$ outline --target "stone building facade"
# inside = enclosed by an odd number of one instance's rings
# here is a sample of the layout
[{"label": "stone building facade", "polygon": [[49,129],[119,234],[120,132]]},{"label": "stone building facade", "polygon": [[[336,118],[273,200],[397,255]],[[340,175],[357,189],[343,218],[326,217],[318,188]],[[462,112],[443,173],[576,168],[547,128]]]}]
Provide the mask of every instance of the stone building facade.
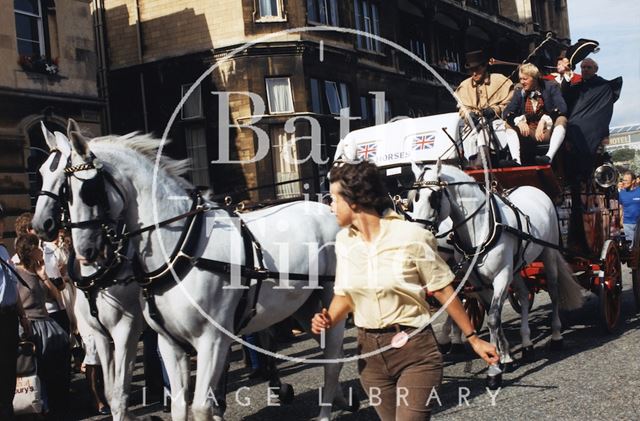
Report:
[{"label": "stone building facade", "polygon": [[[480,48],[505,61],[521,61],[550,29],[560,38],[569,38],[566,0],[188,0],[99,0],[94,13],[103,16],[111,131],[120,133],[138,130],[168,135],[173,141],[166,151],[178,157],[190,157],[195,167],[190,175],[195,184],[211,187],[215,193],[236,192],[234,196],[258,201],[321,192],[327,188],[321,183],[341,135],[340,110],[348,108],[351,130],[404,116],[413,117],[455,110],[455,100],[431,72],[415,59],[431,64],[453,89],[464,77],[464,52]],[[177,113],[176,107],[195,82],[200,81]],[[219,163],[228,154],[229,158],[243,163]],[[503,67],[496,70],[509,74],[514,68]],[[310,154],[318,158],[304,161]]]},{"label": "stone building facade", "polygon": [[[96,81],[97,69],[96,43],[94,36],[94,21],[89,0],[0,0],[0,62],[0,149],[0,201],[9,214],[6,226],[5,239],[13,236],[13,221],[16,215],[31,210],[35,203],[35,193],[41,188],[37,170],[49,153],[41,133],[40,120],[52,130],[65,131],[68,117],[76,119],[87,132],[99,136],[102,132],[102,114],[104,110],[104,103],[100,98]],[[9,247],[13,241],[4,241]]]}]

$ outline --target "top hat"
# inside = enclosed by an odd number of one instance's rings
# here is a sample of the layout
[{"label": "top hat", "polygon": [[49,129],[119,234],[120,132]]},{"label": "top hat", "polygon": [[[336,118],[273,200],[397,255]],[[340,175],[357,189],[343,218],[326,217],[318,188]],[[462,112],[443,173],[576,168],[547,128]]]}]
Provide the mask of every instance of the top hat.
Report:
[{"label": "top hat", "polygon": [[477,51],[466,52],[466,61],[465,68],[468,69],[475,67],[482,66],[487,64],[487,59],[484,54],[483,50],[475,50]]}]

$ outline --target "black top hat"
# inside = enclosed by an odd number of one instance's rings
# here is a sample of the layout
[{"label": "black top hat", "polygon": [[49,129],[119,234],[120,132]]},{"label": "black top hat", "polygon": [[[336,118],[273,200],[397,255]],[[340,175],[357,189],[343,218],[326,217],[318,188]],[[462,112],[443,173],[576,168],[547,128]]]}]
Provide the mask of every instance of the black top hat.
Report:
[{"label": "black top hat", "polygon": [[487,64],[487,58],[482,50],[475,50],[477,51],[466,52],[466,61],[465,68],[468,69],[475,67],[482,66]]}]

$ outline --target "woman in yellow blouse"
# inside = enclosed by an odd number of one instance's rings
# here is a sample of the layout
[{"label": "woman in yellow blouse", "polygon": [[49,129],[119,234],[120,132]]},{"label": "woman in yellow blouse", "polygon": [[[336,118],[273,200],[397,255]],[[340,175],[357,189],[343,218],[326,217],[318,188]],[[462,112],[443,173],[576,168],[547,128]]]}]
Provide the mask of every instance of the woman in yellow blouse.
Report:
[{"label": "woman in yellow blouse", "polygon": [[[336,242],[337,266],[333,300],[329,308],[315,315],[312,320],[312,331],[317,334],[343,319],[350,312],[354,312],[354,321],[358,329],[358,348],[361,355],[358,366],[362,384],[372,405],[382,420],[425,420],[430,418],[431,407],[429,398],[442,381],[442,358],[429,322],[431,318],[425,298],[426,290],[432,293],[444,305],[454,293],[451,283],[454,276],[446,264],[436,253],[436,240],[430,232],[404,220],[388,209],[390,204],[375,165],[368,162],[356,164],[341,164],[331,169],[330,180],[331,206],[342,229],[338,234]],[[474,351],[490,364],[498,363],[498,355],[494,346],[478,337],[458,297],[454,298],[445,309],[465,334]]]}]

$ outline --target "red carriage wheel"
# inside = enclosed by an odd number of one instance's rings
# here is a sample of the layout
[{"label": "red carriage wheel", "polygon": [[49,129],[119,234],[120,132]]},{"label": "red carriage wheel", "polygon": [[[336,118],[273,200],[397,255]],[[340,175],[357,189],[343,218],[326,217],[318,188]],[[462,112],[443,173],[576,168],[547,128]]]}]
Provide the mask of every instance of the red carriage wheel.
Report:
[{"label": "red carriage wheel", "polygon": [[480,331],[482,327],[484,321],[485,315],[485,307],[479,299],[471,297],[465,297],[463,304],[466,312],[474,327],[476,331]]},{"label": "red carriage wheel", "polygon": [[600,313],[600,322],[605,331],[609,333],[614,332],[619,322],[621,309],[621,293],[622,287],[621,272],[621,265],[618,248],[615,242],[611,240],[607,240],[604,245],[601,257],[602,263],[602,270],[604,275],[599,287]]}]

